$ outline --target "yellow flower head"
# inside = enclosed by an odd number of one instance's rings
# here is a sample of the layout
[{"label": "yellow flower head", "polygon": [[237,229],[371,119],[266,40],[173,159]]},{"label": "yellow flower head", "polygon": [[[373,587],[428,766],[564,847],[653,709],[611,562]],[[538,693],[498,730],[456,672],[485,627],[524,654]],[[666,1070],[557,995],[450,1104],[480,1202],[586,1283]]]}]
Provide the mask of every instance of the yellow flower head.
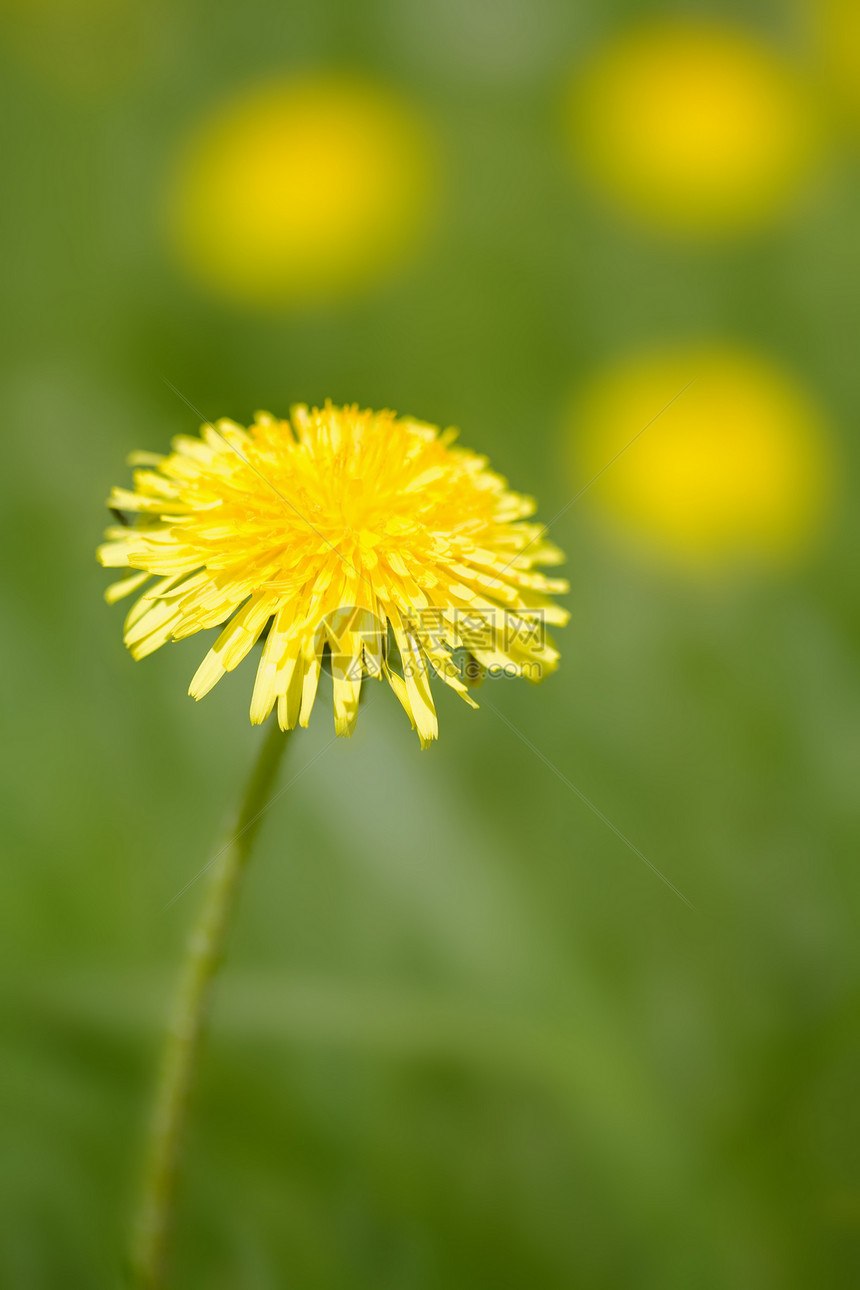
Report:
[{"label": "yellow flower head", "polygon": [[388,680],[426,747],[437,735],[437,720],[428,678],[434,672],[474,707],[467,682],[485,670],[537,680],[556,667],[558,655],[543,631],[546,623],[564,624],[568,614],[547,597],[567,590],[567,582],[534,571],[537,564],[557,564],[563,557],[537,524],[523,522],[534,512],[533,500],[507,490],[506,481],[488,469],[486,459],[453,444],[456,434],[402,416],[328,405],[320,410],[297,406],[287,421],[259,412],[248,430],[228,420],[202,427],[200,437],[178,437],[168,455],[133,453],[134,490],[114,489],[107,505],[132,522],[109,529],[98,556],[104,565],[138,570],[107,591],[109,603],[147,586],[126,617],[125,641],[135,658],[142,658],[168,641],[227,623],[191,682],[190,694],[198,700],[243,659],[268,627],[252,697],[251,721],[264,722],[277,702],[280,727],[307,726],[325,653],[330,655],[336,731],[348,735],[354,728],[363,676]]},{"label": "yellow flower head", "polygon": [[599,51],[577,76],[569,91],[567,122],[573,150],[600,187],[649,224],[676,232],[708,235],[747,229],[763,222],[787,205],[809,174],[820,136],[807,84],[789,62],[745,31],[724,24],[670,19],[633,28]]},{"label": "yellow flower head", "polygon": [[[571,442],[575,475],[589,479],[613,462],[595,490],[595,500],[616,525],[671,562],[702,573],[745,564],[778,564],[793,558],[811,542],[823,518],[831,495],[832,474],[827,433],[816,405],[791,375],[761,356],[727,345],[672,348],[633,356],[614,364],[595,378],[574,409],[578,432]],[[647,431],[631,445],[630,441],[647,425]]]},{"label": "yellow flower head", "polygon": [[816,50],[819,60],[823,83],[822,88],[848,126],[856,130],[860,125],[860,7],[855,0],[807,0],[815,36]]},{"label": "yellow flower head", "polygon": [[183,148],[168,195],[167,216],[170,236],[180,261],[202,284],[247,307],[281,306],[338,297],[371,284],[398,266],[421,240],[435,208],[436,186],[435,148],[430,131],[410,102],[380,84],[339,75],[308,76],[257,85],[226,101],[202,121]]}]

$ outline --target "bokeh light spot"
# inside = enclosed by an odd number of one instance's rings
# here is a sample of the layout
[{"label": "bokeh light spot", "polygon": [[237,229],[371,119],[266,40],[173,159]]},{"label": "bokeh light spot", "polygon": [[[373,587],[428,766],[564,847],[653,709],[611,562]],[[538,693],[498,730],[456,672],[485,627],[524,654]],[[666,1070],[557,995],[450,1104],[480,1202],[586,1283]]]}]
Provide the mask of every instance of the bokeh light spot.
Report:
[{"label": "bokeh light spot", "polygon": [[738,29],[695,22],[664,23],[634,30],[602,49],[572,83],[567,104],[569,134],[577,159],[600,187],[643,221],[672,230],[706,234],[731,231],[756,225],[782,208],[808,176],[819,138],[814,102],[801,75],[773,51]]},{"label": "bokeh light spot", "polygon": [[860,125],[860,3],[856,0],[810,0],[813,21],[817,35],[817,44],[822,57],[824,78],[829,97],[845,120],[856,130]]},{"label": "bokeh light spot", "polygon": [[653,419],[653,424],[604,472],[590,494],[614,525],[652,551],[691,568],[735,566],[742,563],[780,562],[801,550],[815,534],[831,492],[830,450],[822,419],[809,398],[789,374],[756,355],[726,346],[643,355],[623,362],[599,375],[576,405],[573,449],[575,486],[591,480]]},{"label": "bokeh light spot", "polygon": [[366,81],[333,75],[303,78],[256,87],[221,106],[197,128],[183,151],[169,196],[168,211],[172,241],[181,262],[200,282],[242,304],[267,306],[329,298],[368,284],[400,264],[424,233],[436,196],[434,149],[429,131],[412,107],[388,90]]}]

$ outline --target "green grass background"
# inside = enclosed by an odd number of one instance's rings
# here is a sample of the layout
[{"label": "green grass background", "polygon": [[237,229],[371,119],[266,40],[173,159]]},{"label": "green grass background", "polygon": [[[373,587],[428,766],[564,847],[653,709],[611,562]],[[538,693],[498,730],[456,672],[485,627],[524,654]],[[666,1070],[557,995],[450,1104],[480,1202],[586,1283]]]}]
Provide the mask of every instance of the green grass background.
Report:
[{"label": "green grass background", "polygon": [[[858,899],[857,306],[860,190],[849,138],[835,130],[814,191],[766,232],[717,246],[680,246],[640,231],[585,190],[564,155],[558,105],[570,69],[589,47],[653,6],[447,3],[250,4],[71,8],[2,6],[0,149],[4,158],[2,345],[3,748],[0,916],[0,1285],[31,1290],[115,1286],[162,1018],[199,887],[164,907],[205,862],[261,735],[247,724],[251,663],[196,706],[184,694],[204,645],[195,638],[133,665],[94,559],[110,485],[126,480],[125,453],[197,427],[162,376],[213,417],[332,397],[453,424],[550,517],[586,482],[569,474],[564,408],[597,366],[644,344],[723,336],[767,353],[795,371],[824,409],[837,444],[841,487],[822,543],[796,568],[705,585],[661,571],[606,535],[590,493],[557,524],[572,584],[561,671],[542,688],[498,681],[487,696],[696,906],[692,913],[494,713],[440,694],[441,741],[423,755],[392,695],[373,685],[354,738],[326,749],[332,723],[323,703],[292,743],[281,783],[310,766],[268,812],[217,998],[188,1146],[173,1283],[184,1290],[403,1290],[602,1287],[762,1290],[857,1283],[860,1198]],[[445,179],[441,218],[425,249],[398,278],[336,308],[260,316],[235,312],[187,284],[166,253],[157,215],[166,174],[183,131],[228,92],[274,70],[357,67],[400,87],[422,106],[440,138]],[[795,8],[764,4],[709,6],[812,60]]]}]

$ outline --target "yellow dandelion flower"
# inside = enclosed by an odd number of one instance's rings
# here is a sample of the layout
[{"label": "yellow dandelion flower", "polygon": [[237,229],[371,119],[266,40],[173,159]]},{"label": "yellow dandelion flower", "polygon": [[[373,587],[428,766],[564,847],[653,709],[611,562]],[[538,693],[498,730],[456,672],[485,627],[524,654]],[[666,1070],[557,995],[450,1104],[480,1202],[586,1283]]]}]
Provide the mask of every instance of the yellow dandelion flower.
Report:
[{"label": "yellow dandelion flower", "polygon": [[815,31],[817,49],[825,79],[824,91],[833,101],[848,125],[856,129],[860,124],[860,7],[855,0],[812,0],[810,17]]},{"label": "yellow dandelion flower", "polygon": [[565,580],[544,576],[534,566],[557,564],[563,557],[538,524],[525,522],[534,510],[533,500],[510,491],[484,458],[454,444],[456,430],[443,431],[411,418],[328,404],[321,410],[297,406],[287,421],[259,412],[249,429],[227,420],[202,427],[199,437],[178,437],[167,455],[135,453],[134,490],[115,489],[107,503],[118,516],[134,520],[109,529],[98,556],[105,566],[135,570],[106,592],[109,603],[141,591],[125,623],[125,642],[136,659],[167,643],[226,623],[190,684],[190,694],[198,700],[241,661],[268,628],[253,691],[250,720],[262,723],[276,705],[282,729],[308,724],[324,659],[330,656],[336,731],[346,736],[354,729],[363,677],[388,680],[425,746],[438,735],[430,678],[434,673],[472,705],[468,666],[538,680],[555,668],[559,656],[545,633],[545,623],[564,624],[568,614],[549,598],[568,589]]},{"label": "yellow dandelion flower", "polygon": [[[791,376],[757,355],[729,347],[669,350],[624,360],[600,375],[577,403],[574,415],[577,432],[572,445],[576,477],[590,479],[621,452],[595,488],[594,499],[619,527],[673,561],[697,569],[724,567],[747,561],[777,562],[793,555],[811,539],[823,515],[830,492],[830,453],[821,417],[810,398]],[[646,432],[624,452],[625,445],[653,419]]]},{"label": "yellow dandelion flower", "polygon": [[206,286],[246,306],[275,306],[338,296],[368,284],[400,263],[422,236],[435,203],[435,152],[427,126],[409,103],[381,85],[351,77],[320,75],[256,86],[223,104],[199,125],[182,151],[167,199],[168,228],[178,259]]},{"label": "yellow dandelion flower", "polygon": [[746,228],[762,222],[789,201],[809,172],[819,133],[810,93],[801,75],[777,53],[748,34],[725,25],[681,20],[655,23],[634,29],[598,52],[571,84],[567,105],[567,123],[573,149],[597,184],[640,218],[671,231],[709,234]]}]

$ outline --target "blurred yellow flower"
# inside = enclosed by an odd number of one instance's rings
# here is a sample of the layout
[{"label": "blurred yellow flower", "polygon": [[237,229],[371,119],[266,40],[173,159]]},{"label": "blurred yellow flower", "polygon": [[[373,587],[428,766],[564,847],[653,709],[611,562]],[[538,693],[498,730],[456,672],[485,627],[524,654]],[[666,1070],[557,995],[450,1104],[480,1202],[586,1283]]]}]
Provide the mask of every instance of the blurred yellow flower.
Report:
[{"label": "blurred yellow flower", "polygon": [[245,305],[261,306],[328,298],[367,284],[400,263],[423,234],[436,197],[434,149],[428,129],[410,105],[380,85],[330,74],[259,85],[222,105],[199,125],[183,149],[168,196],[168,224],[173,243],[183,265],[205,285]]},{"label": "blurred yellow flower", "polygon": [[[559,655],[544,634],[544,623],[565,623],[568,614],[548,599],[568,586],[536,571],[535,565],[558,563],[563,557],[538,525],[524,522],[535,510],[531,499],[510,491],[483,458],[453,444],[456,433],[390,413],[327,406],[321,411],[295,407],[288,422],[260,412],[249,430],[226,420],[202,427],[201,438],[179,437],[168,455],[134,454],[134,490],[115,489],[108,502],[117,515],[135,517],[136,524],[111,528],[98,555],[105,566],[138,570],[108,590],[110,603],[144,589],[126,619],[125,641],[135,658],[143,658],[167,642],[227,623],[191,682],[190,694],[199,699],[241,662],[268,628],[250,708],[252,723],[264,722],[276,704],[282,729],[308,724],[325,652],[331,659],[337,734],[353,732],[363,677],[388,680],[425,745],[438,734],[430,677],[435,674],[472,705],[456,650],[487,670],[539,680],[554,669]],[[402,676],[391,667],[388,644],[389,625],[399,654]]]},{"label": "blurred yellow flower", "polygon": [[[715,347],[644,355],[621,363],[600,375],[576,406],[576,436],[573,442],[575,478],[589,480],[623,452],[594,486],[594,498],[617,525],[673,561],[698,568],[728,566],[747,561],[778,561],[796,552],[813,536],[830,493],[830,455],[820,416],[804,392],[789,375],[758,356],[731,348]],[[625,446],[654,418],[653,424],[624,452]]]},{"label": "blurred yellow flower", "polygon": [[567,123],[574,152],[600,187],[645,222],[677,232],[716,233],[755,226],[785,204],[808,174],[819,134],[811,99],[800,75],[776,53],[745,32],[726,26],[679,20],[636,28],[602,49],[571,83],[567,103]]},{"label": "blurred yellow flower", "polygon": [[818,36],[818,43],[823,59],[823,69],[830,94],[855,127],[860,125],[860,3],[856,0],[809,0],[813,20]]}]

